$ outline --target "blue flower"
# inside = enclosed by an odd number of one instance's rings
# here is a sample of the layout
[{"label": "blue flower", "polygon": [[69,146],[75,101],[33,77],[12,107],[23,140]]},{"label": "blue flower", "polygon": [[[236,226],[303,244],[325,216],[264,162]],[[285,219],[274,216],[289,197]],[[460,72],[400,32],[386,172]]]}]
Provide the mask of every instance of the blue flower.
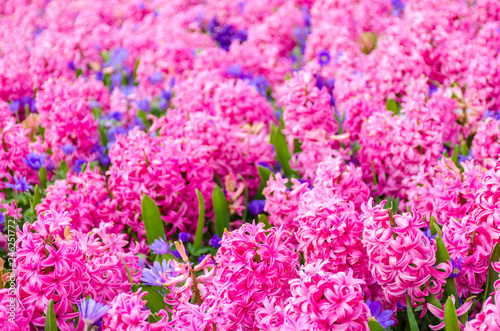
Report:
[{"label": "blue flower", "polygon": [[86,325],[86,329],[92,325],[100,320],[107,312],[111,308],[108,305],[97,302],[92,299],[87,300],[82,300],[81,303],[77,303],[82,319]]},{"label": "blue flower", "polygon": [[209,240],[209,244],[214,247],[216,248],[221,247],[220,240],[221,242],[221,238],[216,234],[214,234],[212,238]]},{"label": "blue flower", "polygon": [[163,90],[161,94],[161,98],[163,98],[167,100],[168,101],[170,101],[172,97],[172,92],[169,88],[169,90]]},{"label": "blue flower", "polygon": [[393,7],[393,14],[396,16],[401,16],[401,15],[405,8],[405,4],[400,0],[391,0]]},{"label": "blue flower", "polygon": [[158,108],[162,110],[163,110],[167,109],[169,104],[168,101],[164,98],[160,98],[159,102],[158,103]]},{"label": "blue flower", "polygon": [[262,76],[255,77],[251,80],[249,82],[250,85],[254,86],[259,93],[260,94],[263,96],[266,96],[269,85],[269,84],[265,78],[265,77],[261,75]]},{"label": "blue flower", "polygon": [[274,170],[272,166],[268,163],[266,162],[260,161],[256,164],[259,166],[266,168],[271,171],[273,171]]},{"label": "blue flower", "polygon": [[185,233],[181,232],[178,237],[181,242],[188,242],[190,235],[189,233]]},{"label": "blue flower", "polygon": [[430,228],[426,227],[425,227],[423,231],[424,236],[428,238],[429,240],[434,239],[436,238],[437,234],[433,235],[432,234]]},{"label": "blue flower", "polygon": [[65,153],[63,154],[69,155],[73,153],[77,148],[77,147],[72,144],[66,144],[62,146],[62,151]]},{"label": "blue flower", "polygon": [[437,92],[438,89],[437,86],[432,83],[431,83],[428,85],[429,89],[429,96],[431,96],[436,92]]},{"label": "blue flower", "polygon": [[120,87],[121,92],[126,96],[128,96],[135,92],[135,86],[131,85],[124,85]]},{"label": "blue flower", "polygon": [[382,306],[379,302],[375,301],[367,300],[366,303],[370,310],[370,313],[373,318],[385,329],[395,323],[391,318],[393,314],[393,310],[386,310],[382,311]]},{"label": "blue flower", "polygon": [[232,64],[234,65],[230,65],[226,70],[226,73],[230,76],[228,77],[237,78],[241,78],[241,77],[243,74],[243,69],[241,65],[242,64]]},{"label": "blue flower", "polygon": [[459,162],[463,162],[472,160],[474,159],[473,150],[470,150],[468,155],[467,156],[460,154],[459,154],[458,158]]},{"label": "blue flower", "polygon": [[248,205],[247,207],[251,214],[256,215],[260,214],[263,212],[265,205],[266,201],[264,200],[252,200]]},{"label": "blue flower", "polygon": [[3,231],[5,224],[6,219],[4,214],[0,212],[0,232],[4,232]]},{"label": "blue flower", "polygon": [[147,99],[143,99],[138,101],[137,102],[137,107],[144,112],[149,112],[150,110],[150,104],[148,100]]},{"label": "blue flower", "polygon": [[30,152],[32,153],[28,154],[26,158],[23,158],[23,162],[31,168],[32,170],[37,171],[44,166],[45,162],[46,155],[45,153],[41,154],[36,154],[38,153]]},{"label": "blue flower", "polygon": [[108,116],[108,119],[112,119],[113,120],[118,121],[122,120],[123,116],[123,114],[119,111],[115,111],[111,112]]},{"label": "blue flower", "polygon": [[167,277],[175,277],[176,275],[175,268],[171,264],[170,260],[163,260],[161,265],[159,261],[155,261],[149,268],[143,269],[141,281],[148,285],[154,286],[158,286],[164,284],[168,280]]},{"label": "blue flower", "polygon": [[207,255],[205,254],[203,255],[201,255],[198,259],[198,263],[200,263],[204,260]]},{"label": "blue flower", "polygon": [[169,245],[164,238],[161,237],[157,239],[150,245],[150,247],[154,254],[163,255],[169,253]]},{"label": "blue flower", "polygon": [[163,75],[161,71],[156,71],[153,75],[148,78],[149,82],[154,85],[156,85],[164,81]]},{"label": "blue flower", "polygon": [[247,39],[248,33],[246,30],[237,30],[231,25],[220,25],[215,17],[210,20],[208,25],[208,29],[210,34],[218,43],[221,48],[228,51],[231,44],[233,40],[239,40],[241,43]]},{"label": "blue flower", "polygon": [[80,158],[78,158],[75,162],[75,164],[73,168],[74,171],[78,173],[81,172],[82,168],[83,165],[87,163],[86,162],[84,159]]},{"label": "blue flower", "polygon": [[14,191],[19,192],[24,192],[30,190],[32,187],[32,185],[31,185],[26,182],[26,178],[24,176],[20,175],[20,177],[14,176],[14,178],[15,184],[13,184],[7,183],[6,186],[13,189]]},{"label": "blue flower", "polygon": [[319,62],[320,66],[324,66],[328,65],[331,59],[330,54],[327,50],[323,50],[318,53],[318,64]]},{"label": "blue flower", "polygon": [[110,58],[105,64],[106,68],[108,66],[116,66],[120,65],[128,58],[129,54],[129,53],[123,46],[112,51]]},{"label": "blue flower", "polygon": [[461,275],[462,271],[462,263],[463,259],[461,256],[458,260],[458,263],[456,263],[454,259],[451,259],[452,267],[452,271],[448,277],[451,278],[455,278]]},{"label": "blue flower", "polygon": [[71,70],[76,70],[76,67],[73,61],[69,61],[68,64],[68,68]]},{"label": "blue flower", "polygon": [[9,110],[14,113],[15,112],[19,111],[19,110],[21,106],[21,102],[18,100],[14,100],[10,103],[9,108]]}]

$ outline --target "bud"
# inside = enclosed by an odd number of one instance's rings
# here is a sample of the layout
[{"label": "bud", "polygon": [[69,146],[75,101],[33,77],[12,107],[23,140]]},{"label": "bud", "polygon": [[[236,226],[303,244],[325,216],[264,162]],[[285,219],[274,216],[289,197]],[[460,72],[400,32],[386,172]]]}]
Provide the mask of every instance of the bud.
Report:
[{"label": "bud", "polygon": [[358,43],[362,52],[366,55],[370,54],[376,47],[377,40],[377,36],[375,33],[371,32],[365,32],[361,34],[359,38]]}]

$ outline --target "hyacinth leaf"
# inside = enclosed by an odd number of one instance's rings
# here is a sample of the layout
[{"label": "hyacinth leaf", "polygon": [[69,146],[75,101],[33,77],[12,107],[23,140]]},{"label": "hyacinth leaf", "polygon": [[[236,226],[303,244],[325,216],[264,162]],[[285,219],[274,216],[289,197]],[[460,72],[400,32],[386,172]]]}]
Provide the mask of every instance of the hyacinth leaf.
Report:
[{"label": "hyacinth leaf", "polygon": [[[450,261],[450,257],[445,245],[441,237],[436,237],[435,242],[436,240],[436,248],[437,246],[436,255],[436,265],[439,265],[441,263],[446,263]],[[444,298],[447,299],[451,295],[458,299],[458,294],[455,283],[454,278],[447,278],[447,280],[444,289]],[[457,299],[456,305],[459,304]]]},{"label": "hyacinth leaf", "polygon": [[250,201],[249,200],[249,195],[248,186],[245,179],[244,178],[241,174],[238,174],[238,178],[243,182],[245,189],[244,187],[245,208],[243,212],[242,218],[245,223],[248,219],[248,206]]},{"label": "hyacinth leaf", "polygon": [[194,252],[198,251],[201,247],[202,239],[203,235],[203,231],[205,224],[205,205],[203,196],[198,188],[197,190],[196,188],[196,194],[198,199],[199,211],[198,221],[194,242]]},{"label": "hyacinth leaf", "polygon": [[259,166],[258,165],[258,170],[260,178],[259,188],[258,189],[255,195],[255,199],[264,199],[263,191],[266,186],[267,186],[267,182],[272,174],[272,171],[265,167]]},{"label": "hyacinth leaf", "polygon": [[498,243],[496,243],[494,247],[490,256],[489,263],[488,273],[487,275],[486,286],[484,294],[483,302],[487,299],[490,294],[490,293],[494,291],[494,285],[495,281],[499,279],[499,275],[493,268],[491,263],[498,262],[500,258],[500,247]]},{"label": "hyacinth leaf", "polygon": [[150,245],[157,239],[161,237],[165,237],[165,230],[163,221],[158,207],[153,199],[144,193],[141,206],[141,213],[145,228],[148,245]]},{"label": "hyacinth leaf", "polygon": [[461,154],[465,156],[469,155],[470,152],[468,147],[466,143],[467,142],[462,142]]},{"label": "hyacinth leaf", "polygon": [[419,331],[418,325],[413,310],[411,303],[411,300],[408,294],[406,294],[407,311],[408,321],[410,328],[411,331]]},{"label": "hyacinth leaf", "polygon": [[69,172],[69,168],[66,162],[63,159],[60,164],[58,170],[62,175],[63,173],[65,178],[67,176],[65,175]]},{"label": "hyacinth leaf", "polygon": [[[468,320],[468,312],[464,312],[459,318],[462,325],[465,325]],[[477,299],[476,298],[476,296],[470,296],[464,303],[464,305],[469,301]],[[476,302],[474,303],[473,303],[471,308],[476,306],[477,302]]]},{"label": "hyacinth leaf", "polygon": [[445,331],[460,331],[460,328],[457,313],[453,302],[451,298],[452,297],[449,297],[446,302],[444,310]]},{"label": "hyacinth leaf", "polygon": [[454,162],[457,167],[459,166],[459,158],[458,160],[459,154],[459,146],[457,145],[455,145],[453,149],[453,153],[451,158],[453,162]]},{"label": "hyacinth leaf", "polygon": [[121,262],[122,262],[126,269],[128,277],[130,283],[132,284],[134,283],[133,280],[130,270],[124,260],[120,257]]},{"label": "hyacinth leaf", "polygon": [[149,122],[145,113],[143,112],[145,111],[139,110],[137,114],[138,115],[136,116],[142,120],[144,125],[149,129]]},{"label": "hyacinth leaf", "polygon": [[56,331],[58,330],[56,317],[54,309],[54,303],[52,299],[49,301],[45,322],[45,331]]},{"label": "hyacinth leaf", "polygon": [[46,167],[44,166],[42,167],[41,167],[39,171],[40,181],[41,187],[43,188],[47,187],[47,176]]},{"label": "hyacinth leaf", "polygon": [[430,219],[430,226],[429,226],[431,233],[432,236],[436,235],[437,233],[435,226],[436,222],[434,216],[431,216]]},{"label": "hyacinth leaf", "polygon": [[[299,140],[296,137],[294,140],[294,153],[298,153],[302,152],[301,144]],[[335,116],[337,116],[336,114]]]},{"label": "hyacinth leaf", "polygon": [[299,176],[297,172],[293,170],[290,165],[291,155],[289,151],[285,135],[280,131],[282,130],[278,129],[274,132],[272,140],[275,148],[277,160],[281,165],[286,177],[290,178]]},{"label": "hyacinth leaf", "polygon": [[229,212],[226,198],[223,192],[220,187],[216,185],[214,188],[212,195],[212,201],[214,212],[216,233],[222,238],[225,229],[229,229]]},{"label": "hyacinth leaf", "polygon": [[34,196],[32,206],[33,211],[35,211],[36,206],[41,202],[40,186],[36,185],[34,191]]},{"label": "hyacinth leaf", "polygon": [[154,287],[145,285],[141,285],[142,291],[149,293],[143,298],[147,301],[146,305],[149,310],[153,313],[157,313],[161,310],[166,308],[166,304],[162,295],[157,292],[161,289],[158,287]]},{"label": "hyacinth leaf", "polygon": [[389,98],[386,102],[386,109],[394,113],[394,115],[395,115],[399,114],[400,110],[398,103],[394,100]]},{"label": "hyacinth leaf", "polygon": [[269,222],[268,217],[264,214],[259,214],[258,217],[258,221],[259,223],[263,223],[266,230],[272,227]]},{"label": "hyacinth leaf", "polygon": [[384,331],[385,329],[374,319],[370,319],[368,322],[368,324],[370,331]]}]

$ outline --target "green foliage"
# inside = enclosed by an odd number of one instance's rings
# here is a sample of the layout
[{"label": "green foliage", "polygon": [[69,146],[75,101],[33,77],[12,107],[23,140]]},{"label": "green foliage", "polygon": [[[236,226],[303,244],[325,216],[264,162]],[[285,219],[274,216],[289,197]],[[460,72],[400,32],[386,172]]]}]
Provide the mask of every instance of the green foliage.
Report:
[{"label": "green foliage", "polygon": [[144,194],[142,199],[141,210],[142,217],[144,224],[148,245],[150,245],[157,239],[161,237],[165,237],[165,230],[163,221],[158,207],[153,199],[148,196],[149,195]]},{"label": "green foliage", "polygon": [[202,241],[203,234],[203,230],[205,225],[205,205],[203,197],[199,189],[196,189],[197,199],[198,197],[199,212],[198,221],[194,242],[194,250],[195,252],[200,250]]},{"label": "green foliage", "polygon": [[451,298],[452,297],[449,297],[446,302],[444,310],[445,331],[460,331],[460,328],[458,318],[455,307]]},{"label": "green foliage", "polygon": [[55,314],[54,307],[54,303],[52,299],[51,298],[48,305],[47,312],[45,322],[45,331],[55,331],[59,330],[57,326],[56,316]]},{"label": "green foliage", "polygon": [[229,212],[226,198],[223,192],[220,187],[216,185],[214,188],[212,195],[212,202],[214,211],[215,225],[215,229],[218,236],[222,238],[225,229],[229,229]]}]

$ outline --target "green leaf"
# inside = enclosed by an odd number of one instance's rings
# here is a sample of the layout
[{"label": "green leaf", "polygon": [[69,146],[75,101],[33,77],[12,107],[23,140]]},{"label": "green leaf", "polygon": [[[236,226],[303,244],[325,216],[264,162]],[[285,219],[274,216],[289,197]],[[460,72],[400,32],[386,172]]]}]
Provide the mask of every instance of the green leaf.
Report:
[{"label": "green leaf", "polygon": [[446,302],[444,310],[445,331],[460,331],[460,328],[458,318],[454,304],[451,298],[452,297],[449,297]]},{"label": "green leaf", "polygon": [[300,176],[297,174],[299,173],[291,169],[290,163],[291,155],[288,149],[286,138],[281,131],[281,129],[277,129],[274,133],[273,138],[273,143],[275,147],[276,155],[277,159],[281,166],[285,174],[289,178],[296,177]]},{"label": "green leaf", "polygon": [[[468,320],[468,311],[466,312],[464,312],[459,318],[462,324],[465,325]],[[476,296],[472,296],[468,298],[464,303],[465,305],[468,301],[476,299]],[[471,309],[475,307],[476,306],[475,303],[473,303]],[[456,304],[455,306],[457,306]],[[476,303],[477,305],[477,302]]]},{"label": "green leaf", "polygon": [[197,199],[198,197],[199,212],[198,221],[194,242],[194,250],[195,252],[199,250],[201,246],[203,234],[203,230],[205,225],[205,205],[203,196],[198,188],[197,190],[196,188]]},{"label": "green leaf", "polygon": [[166,308],[166,304],[162,295],[158,292],[160,288],[159,287],[155,287],[143,285],[139,286],[141,287],[143,292],[147,292],[148,294],[143,297],[147,301],[146,305],[149,310],[153,313],[157,313],[161,310]]},{"label": "green leaf", "polygon": [[264,228],[267,229],[271,228],[272,227],[269,222],[268,217],[264,214],[259,214],[258,217],[258,221],[259,223],[263,223],[265,225]]},{"label": "green leaf", "polygon": [[49,302],[46,315],[45,324],[45,331],[56,331],[58,330],[56,318],[54,308],[54,303],[52,299]]},{"label": "green leaf", "polygon": [[220,187],[216,185],[213,190],[212,197],[212,202],[214,211],[215,223],[215,229],[218,236],[222,238],[225,229],[229,229],[229,212],[226,198],[223,192]]},{"label": "green leaf", "polygon": [[400,113],[400,108],[398,104],[395,100],[389,98],[386,102],[386,109],[393,112],[395,116],[396,115]]},{"label": "green leaf", "polygon": [[[436,255],[436,265],[450,261],[450,257],[445,245],[441,237],[436,237],[435,242],[436,240],[436,248],[437,246]],[[452,294],[455,298],[459,298],[454,279],[449,277],[446,282],[444,289],[444,295],[445,301]],[[456,301],[456,305],[460,305],[457,299]]]},{"label": "green leaf", "polygon": [[469,155],[469,151],[470,152],[468,147],[465,141],[463,142],[462,143],[461,154],[465,156]]},{"label": "green leaf", "polygon": [[371,318],[368,322],[368,324],[370,331],[385,331],[385,330],[376,320]]},{"label": "green leaf", "polygon": [[488,273],[487,275],[486,286],[484,294],[483,302],[486,301],[487,297],[491,294],[490,293],[494,291],[494,285],[495,281],[499,279],[499,275],[493,268],[491,263],[498,262],[500,258],[500,247],[498,243],[496,243],[494,247],[490,256],[489,263]]},{"label": "green leaf", "polygon": [[149,128],[149,122],[145,113],[143,112],[145,111],[139,110],[137,114],[137,117],[141,119],[142,119],[143,123],[146,127],[148,130]]},{"label": "green leaf", "polygon": [[264,199],[263,191],[266,186],[267,186],[267,182],[270,178],[270,176],[274,173],[266,167],[258,166],[258,170],[260,178],[259,187],[255,195],[255,199]]},{"label": "green leaf", "polygon": [[457,167],[459,166],[458,155],[459,157],[459,146],[457,145],[455,145],[453,149],[453,153],[451,158],[453,162],[454,162]]},{"label": "green leaf", "polygon": [[120,256],[120,259],[125,267],[126,269],[130,284],[134,284],[130,270],[122,258]]},{"label": "green leaf", "polygon": [[44,166],[40,168],[39,173],[40,179],[40,183],[42,188],[46,188],[47,186],[47,176],[46,167]]},{"label": "green leaf", "polygon": [[407,311],[408,321],[410,328],[411,331],[419,331],[419,330],[415,316],[413,310],[411,303],[411,300],[408,294],[406,294]]},{"label": "green leaf", "polygon": [[141,213],[145,228],[148,245],[150,245],[157,239],[161,237],[165,237],[165,232],[164,223],[161,217],[159,209],[154,200],[147,195],[144,193],[141,206]]},{"label": "green leaf", "polygon": [[40,188],[37,184],[35,187],[34,194],[34,196],[32,206],[33,211],[35,212],[35,209],[38,204],[40,204],[41,200]]},{"label": "green leaf", "polygon": [[64,174],[65,177],[68,172],[69,172],[69,168],[66,162],[63,159],[60,164],[58,170],[59,171]]},{"label": "green leaf", "polygon": [[374,162],[372,161],[371,165],[373,177],[373,184],[376,185],[378,184],[378,176],[375,172]]},{"label": "green leaf", "polygon": [[430,224],[429,229],[430,227],[431,235],[433,236],[437,234],[437,232],[434,226],[436,223],[435,218],[436,217],[432,216],[430,218]]},{"label": "green leaf", "polygon": [[301,144],[299,140],[296,137],[294,140],[294,153],[297,153],[302,152]]}]

